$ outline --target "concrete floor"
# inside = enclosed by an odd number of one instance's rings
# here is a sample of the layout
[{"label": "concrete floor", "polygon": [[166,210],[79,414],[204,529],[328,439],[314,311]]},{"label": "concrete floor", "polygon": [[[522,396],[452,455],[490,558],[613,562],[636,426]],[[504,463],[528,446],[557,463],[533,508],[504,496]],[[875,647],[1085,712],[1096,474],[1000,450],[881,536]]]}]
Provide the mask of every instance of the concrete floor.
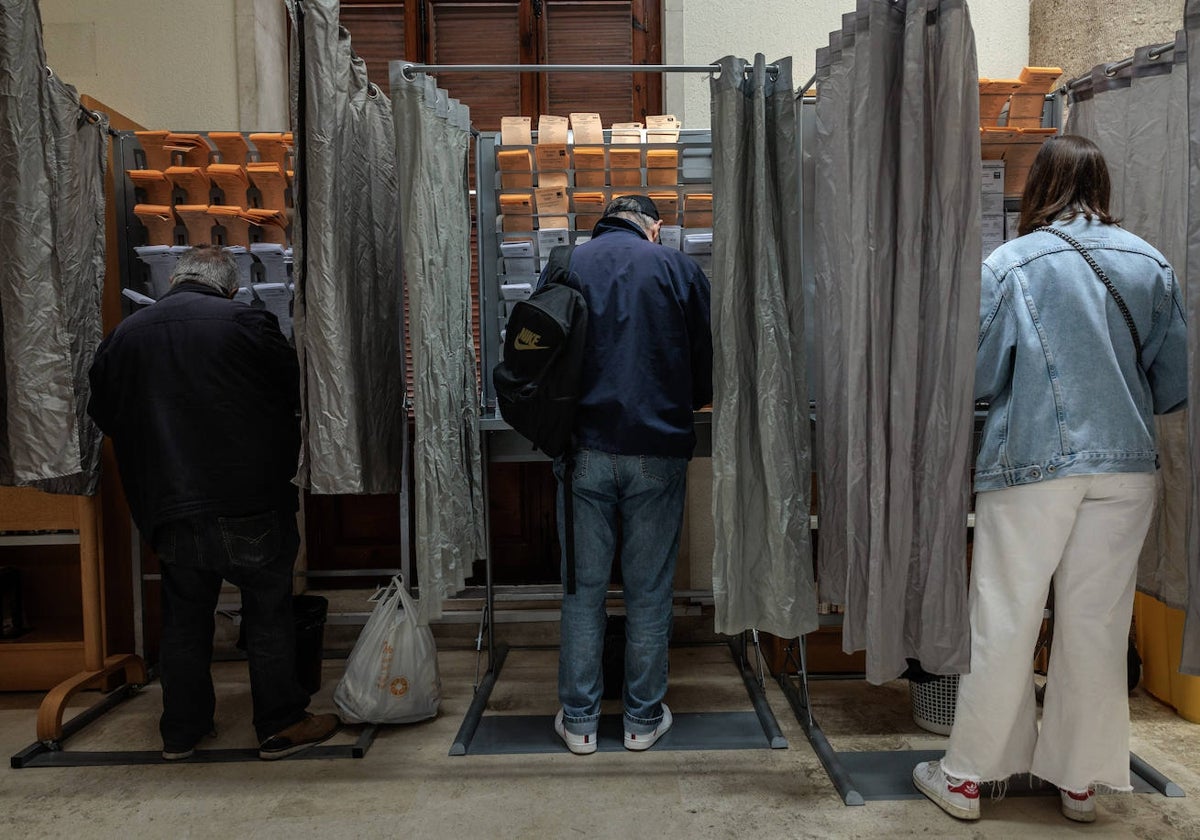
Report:
[{"label": "concrete floor", "polygon": [[[1060,817],[1056,797],[1014,798],[983,804],[984,819],[974,824],[958,823],[922,799],[844,807],[807,742],[777,685],[768,684],[768,699],[791,745],[787,750],[615,753],[450,757],[446,754],[471,700],[474,652],[442,646],[443,699],[440,716],[425,723],[385,729],[364,759],[13,770],[0,770],[0,838],[240,837],[271,838],[343,837],[486,838],[744,838],[993,837],[1200,838],[1200,729],[1139,690],[1132,698],[1133,749],[1190,794],[1181,800],[1146,794],[1103,796],[1096,824],[1081,827]],[[836,750],[933,749],[945,742],[912,724],[906,682],[873,687],[859,681],[814,683],[814,712]],[[667,699],[677,713],[751,709],[726,647],[685,647],[672,650],[672,685]],[[493,695],[490,713],[551,714],[555,711],[555,650],[511,650]],[[111,750],[159,749],[156,726],[161,693],[154,683],[66,743],[69,749]],[[245,664],[217,663],[219,748],[252,747]],[[0,694],[0,753],[8,757],[33,742],[38,694]],[[343,663],[328,660],[314,710],[332,710],[331,693]],[[347,730],[333,743],[351,743],[355,730]]]}]

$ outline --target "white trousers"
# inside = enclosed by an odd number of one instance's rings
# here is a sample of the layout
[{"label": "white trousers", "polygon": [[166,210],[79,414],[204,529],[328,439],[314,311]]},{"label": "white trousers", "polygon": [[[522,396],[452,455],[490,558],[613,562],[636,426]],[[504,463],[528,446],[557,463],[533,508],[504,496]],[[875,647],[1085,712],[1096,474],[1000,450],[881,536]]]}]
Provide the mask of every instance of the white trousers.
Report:
[{"label": "white trousers", "polygon": [[[1075,476],[977,494],[970,596],[971,673],[961,679],[950,743],[942,765],[948,775],[976,781],[1000,780],[1029,772],[1060,787],[1079,791],[1094,784],[1117,790],[1130,790],[1127,646],[1139,555],[1155,505],[1155,475],[1148,473]],[[1041,728],[1038,732],[1032,659],[1052,578],[1054,583],[1054,627]]]}]

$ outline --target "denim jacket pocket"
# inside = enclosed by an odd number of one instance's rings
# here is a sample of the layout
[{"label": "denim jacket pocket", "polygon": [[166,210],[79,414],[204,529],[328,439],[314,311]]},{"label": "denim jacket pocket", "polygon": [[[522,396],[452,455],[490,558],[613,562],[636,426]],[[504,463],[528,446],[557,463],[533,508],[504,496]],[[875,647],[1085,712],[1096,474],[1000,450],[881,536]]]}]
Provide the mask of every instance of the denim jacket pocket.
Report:
[{"label": "denim jacket pocket", "polygon": [[253,569],[266,567],[278,554],[281,547],[281,534],[278,525],[278,514],[273,511],[244,517],[218,517],[217,521],[228,560],[231,565]]}]

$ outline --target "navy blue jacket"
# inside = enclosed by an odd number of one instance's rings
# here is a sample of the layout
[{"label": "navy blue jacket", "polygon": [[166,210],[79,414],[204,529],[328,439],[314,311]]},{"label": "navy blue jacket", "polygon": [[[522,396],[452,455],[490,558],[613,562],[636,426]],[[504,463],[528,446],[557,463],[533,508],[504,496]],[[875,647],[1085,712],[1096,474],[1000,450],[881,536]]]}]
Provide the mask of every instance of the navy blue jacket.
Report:
[{"label": "navy blue jacket", "polygon": [[113,439],[122,481],[136,525],[148,539],[159,523],[194,516],[243,516],[273,510],[296,510],[299,492],[290,482],[296,471],[299,448],[299,384],[296,354],[281,334],[274,314],[231,300],[203,285],[182,283],[152,305],[129,316],[101,343],[90,371],[91,390],[88,411],[100,428]]},{"label": "navy blue jacket", "polygon": [[691,458],[695,445],[692,413],[712,401],[712,344],[710,328],[710,282],[695,261],[679,251],[650,242],[636,225],[619,218],[603,218],[595,227],[592,239],[573,250],[570,268],[587,303],[589,313],[581,399],[577,415],[578,446],[618,454]]}]

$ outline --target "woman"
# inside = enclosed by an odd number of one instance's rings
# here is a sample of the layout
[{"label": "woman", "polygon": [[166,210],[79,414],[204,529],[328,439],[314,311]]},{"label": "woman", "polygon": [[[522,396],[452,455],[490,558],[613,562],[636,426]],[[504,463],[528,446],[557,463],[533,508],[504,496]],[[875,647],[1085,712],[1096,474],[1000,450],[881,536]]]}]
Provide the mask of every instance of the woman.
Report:
[{"label": "woman", "polygon": [[[942,760],[918,764],[913,773],[916,786],[947,813],[965,820],[979,818],[979,783],[1030,773],[1060,787],[1063,815],[1083,823],[1095,819],[1094,789],[1130,791],[1126,653],[1138,557],[1154,510],[1156,455],[1153,415],[1183,408],[1187,391],[1185,315],[1173,269],[1156,249],[1118,226],[1109,211],[1110,178],[1098,147],[1080,136],[1048,139],[1033,162],[1022,201],[1018,238],[995,250],[983,265],[975,397],[990,403],[975,474],[976,514],[970,601],[971,673],[962,677],[948,752]],[[1032,677],[1032,657],[1051,582],[1054,586],[1055,631],[1040,733]],[[1076,239],[1111,283],[1115,296],[1076,247],[1044,226]]]}]

